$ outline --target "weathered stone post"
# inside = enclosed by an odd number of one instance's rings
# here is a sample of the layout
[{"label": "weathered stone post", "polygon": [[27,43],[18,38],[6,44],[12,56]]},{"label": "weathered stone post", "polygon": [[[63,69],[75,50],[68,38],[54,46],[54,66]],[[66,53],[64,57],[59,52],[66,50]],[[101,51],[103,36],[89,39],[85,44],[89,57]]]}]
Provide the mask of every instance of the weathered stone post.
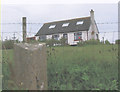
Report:
[{"label": "weathered stone post", "polygon": [[13,72],[14,76],[14,79],[13,79],[19,89],[30,90],[46,90],[47,88],[47,70],[46,53],[46,47],[44,43],[42,44],[34,44],[22,43],[18,43],[20,44],[15,44],[14,47],[14,74]]}]

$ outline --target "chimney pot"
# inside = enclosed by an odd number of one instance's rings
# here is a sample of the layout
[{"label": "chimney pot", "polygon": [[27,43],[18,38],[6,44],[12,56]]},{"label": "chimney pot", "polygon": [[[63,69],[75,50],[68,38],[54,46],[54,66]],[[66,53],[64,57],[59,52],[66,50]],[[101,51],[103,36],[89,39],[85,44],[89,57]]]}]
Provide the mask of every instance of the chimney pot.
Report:
[{"label": "chimney pot", "polygon": [[94,12],[92,8],[90,12]]}]

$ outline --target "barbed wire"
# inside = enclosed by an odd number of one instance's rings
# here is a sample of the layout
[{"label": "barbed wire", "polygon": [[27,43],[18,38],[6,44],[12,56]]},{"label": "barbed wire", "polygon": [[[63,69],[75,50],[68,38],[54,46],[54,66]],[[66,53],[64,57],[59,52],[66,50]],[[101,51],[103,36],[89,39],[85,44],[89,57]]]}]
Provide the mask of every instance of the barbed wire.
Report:
[{"label": "barbed wire", "polygon": [[[98,24],[119,24],[120,22],[97,22],[99,23],[95,23]],[[42,22],[37,22],[39,23],[35,22],[37,23],[33,22],[29,22],[25,24],[45,24]],[[18,24],[22,25],[22,23],[17,23],[13,22],[15,23],[0,23],[1,25],[6,24]]]},{"label": "barbed wire", "polygon": [[[104,31],[102,32],[98,32],[101,33],[111,33],[116,32],[120,33],[120,31]],[[22,31],[16,31],[12,32],[1,32],[4,33],[15,33],[24,32]],[[36,34],[38,32],[29,32],[29,31],[26,33],[31,33]],[[87,32],[90,33],[92,32]]]},{"label": "barbed wire", "polygon": [[[37,35],[38,29],[39,28],[37,26],[45,24],[42,22],[28,22],[25,24],[29,25],[27,31],[28,29],[27,33],[27,37],[28,37],[32,36],[30,37],[35,36],[36,33]],[[0,32],[3,34],[1,34],[2,40],[6,38],[4,37],[10,38],[11,36],[11,39],[14,33],[17,37],[19,36],[22,40],[22,32],[24,31],[20,31],[22,29],[20,29],[17,31],[4,31]],[[119,35],[114,36],[114,35],[114,33],[117,34],[115,33],[119,34],[120,32],[120,31],[116,31],[112,30],[114,31],[99,31],[100,36],[101,35],[105,34],[104,35],[108,33],[113,33],[113,35],[114,37],[113,40],[113,41],[116,39],[114,39],[116,37]],[[10,22],[12,23],[8,22],[10,23],[0,23],[2,25],[9,26],[10,24],[10,26],[14,25],[18,25],[22,27],[22,23],[20,22]],[[102,25],[108,25],[119,24],[120,22],[98,22],[95,24]],[[35,28],[37,28],[37,29],[34,29],[33,31],[32,27]],[[36,27],[31,26],[33,25]],[[87,32],[90,33],[92,32]],[[34,31],[35,30],[37,31]]]}]

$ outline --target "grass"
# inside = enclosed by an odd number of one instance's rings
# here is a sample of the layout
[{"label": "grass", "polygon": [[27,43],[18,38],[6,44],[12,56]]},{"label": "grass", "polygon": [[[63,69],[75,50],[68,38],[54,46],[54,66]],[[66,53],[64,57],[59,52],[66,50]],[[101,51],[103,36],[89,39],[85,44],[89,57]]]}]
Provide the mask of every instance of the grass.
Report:
[{"label": "grass", "polygon": [[[87,46],[81,47],[73,46],[59,47],[55,47],[47,48],[47,63],[48,82],[48,89],[51,90],[115,90],[117,89],[118,79],[118,46],[116,45],[89,45]],[[7,86],[9,86],[8,83],[11,82],[9,79],[10,72],[8,67],[8,63],[13,63],[13,50],[9,50],[5,51],[7,52],[3,51],[3,72],[4,76],[3,78],[4,86],[2,86],[6,89],[8,89]]]}]

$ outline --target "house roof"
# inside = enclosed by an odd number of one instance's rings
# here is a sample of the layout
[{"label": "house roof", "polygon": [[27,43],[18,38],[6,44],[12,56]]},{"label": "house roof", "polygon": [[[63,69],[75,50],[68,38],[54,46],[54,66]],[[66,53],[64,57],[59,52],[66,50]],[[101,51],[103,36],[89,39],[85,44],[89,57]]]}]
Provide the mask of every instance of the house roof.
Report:
[{"label": "house roof", "polygon": [[[46,35],[54,34],[63,33],[75,32],[80,31],[88,31],[90,26],[91,21],[89,20],[91,20],[90,17],[82,17],[84,18],[79,18],[71,19],[67,20],[57,21],[46,23],[43,25],[35,36]],[[77,26],[78,21],[79,23]]]}]

